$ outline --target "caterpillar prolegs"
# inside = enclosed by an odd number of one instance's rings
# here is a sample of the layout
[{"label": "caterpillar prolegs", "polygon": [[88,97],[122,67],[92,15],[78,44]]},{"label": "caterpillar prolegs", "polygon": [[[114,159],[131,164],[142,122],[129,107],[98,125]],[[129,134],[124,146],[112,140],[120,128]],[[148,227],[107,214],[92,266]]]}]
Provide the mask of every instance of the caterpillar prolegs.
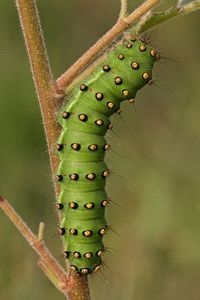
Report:
[{"label": "caterpillar prolegs", "polygon": [[61,217],[60,232],[64,240],[65,250],[65,255],[69,261],[71,270],[76,271],[81,274],[88,274],[99,269],[102,263],[102,255],[105,249],[102,239],[108,228],[105,218],[105,208],[109,202],[107,194],[105,190],[106,178],[109,174],[109,169],[104,161],[105,151],[110,148],[104,137],[107,131],[111,126],[110,119],[111,115],[119,111],[121,102],[125,100],[129,100],[134,99],[138,90],[148,83],[152,83],[152,69],[155,61],[159,59],[157,52],[141,39],[132,37],[118,44],[106,55],[105,59],[101,62],[96,71],[87,78],[74,93],[69,103],[62,107],[59,121],[62,127],[61,134],[57,146],[60,161],[57,178],[60,184],[61,190],[58,201],[58,208],[60,209]]}]

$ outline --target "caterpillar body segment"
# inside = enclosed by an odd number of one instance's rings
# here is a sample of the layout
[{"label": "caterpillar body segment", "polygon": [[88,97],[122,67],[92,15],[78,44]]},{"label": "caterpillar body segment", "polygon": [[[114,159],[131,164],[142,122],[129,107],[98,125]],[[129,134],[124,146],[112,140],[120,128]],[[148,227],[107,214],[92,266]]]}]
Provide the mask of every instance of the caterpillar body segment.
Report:
[{"label": "caterpillar body segment", "polygon": [[105,189],[106,179],[109,175],[109,169],[104,161],[105,153],[109,148],[104,136],[111,127],[110,117],[116,112],[118,112],[122,101],[134,99],[138,90],[142,88],[145,84],[150,83],[152,79],[152,69],[155,61],[159,59],[157,52],[144,42],[139,39],[130,39],[116,45],[115,48],[108,53],[105,59],[97,68],[95,72],[85,79],[75,91],[69,102],[63,106],[59,115],[59,119],[62,129],[57,145],[57,151],[59,156],[60,162],[57,175],[61,190],[58,201],[58,205],[61,215],[60,232],[64,241],[65,249],[65,255],[68,259],[70,264],[70,269],[81,274],[88,274],[99,270],[102,263],[102,256],[105,251],[105,247],[103,243],[103,237],[109,229],[105,217],[105,208],[109,203],[109,199]]}]

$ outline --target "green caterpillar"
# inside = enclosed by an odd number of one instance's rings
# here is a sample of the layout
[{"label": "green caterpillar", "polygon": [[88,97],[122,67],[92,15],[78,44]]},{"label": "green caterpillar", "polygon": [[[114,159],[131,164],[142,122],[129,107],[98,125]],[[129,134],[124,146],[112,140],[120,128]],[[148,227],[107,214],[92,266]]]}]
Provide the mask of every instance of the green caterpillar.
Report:
[{"label": "green caterpillar", "polygon": [[65,255],[68,259],[70,264],[70,269],[81,274],[87,274],[99,270],[102,263],[102,254],[106,251],[102,240],[104,235],[109,228],[105,218],[105,208],[109,203],[109,199],[105,190],[106,178],[109,174],[109,170],[104,160],[105,151],[110,148],[104,137],[108,129],[112,128],[109,117],[114,113],[119,112],[121,102],[125,100],[133,101],[138,90],[148,83],[152,83],[152,68],[155,61],[159,59],[159,54],[147,44],[144,40],[132,37],[118,44],[107,54],[105,59],[100,64],[95,72],[86,79],[74,93],[70,101],[62,108],[59,120],[62,127],[61,135],[58,141],[57,148],[59,155],[60,163],[57,177],[60,184],[61,190],[57,204],[61,214],[60,233],[64,239],[65,249]]}]

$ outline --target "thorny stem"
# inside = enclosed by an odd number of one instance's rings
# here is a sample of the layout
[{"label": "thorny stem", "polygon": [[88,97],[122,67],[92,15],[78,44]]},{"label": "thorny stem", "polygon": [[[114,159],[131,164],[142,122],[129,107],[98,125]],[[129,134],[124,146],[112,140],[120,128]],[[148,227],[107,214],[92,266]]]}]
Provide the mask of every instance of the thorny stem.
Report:
[{"label": "thorny stem", "polygon": [[40,240],[44,240],[44,235],[45,223],[44,222],[40,222],[39,224],[38,233],[38,239]]},{"label": "thorny stem", "polygon": [[58,91],[64,91],[65,89],[80,72],[96,57],[97,53],[101,52],[109,42],[113,41],[117,36],[121,34],[124,30],[129,28],[131,24],[140,18],[145,14],[153,7],[157,5],[160,1],[158,0],[147,0],[146,2],[139,7],[133,12],[125,18],[123,19],[119,19],[117,23],[100,39],[97,42],[94,46],[93,46],[79,59],[63,74],[58,78],[56,82]]},{"label": "thorny stem", "polygon": [[[37,8],[35,0],[16,0],[16,3],[20,20],[23,33],[31,67],[34,82],[37,93],[41,111],[47,141],[50,160],[52,171],[54,175],[57,168],[57,159],[52,150],[55,148],[55,142],[59,133],[59,127],[55,117],[57,110],[58,105],[55,105],[56,101],[55,100],[56,95],[55,90],[53,83],[53,79],[51,71],[48,60],[47,53],[43,37]],[[55,188],[56,191],[56,185]]]}]

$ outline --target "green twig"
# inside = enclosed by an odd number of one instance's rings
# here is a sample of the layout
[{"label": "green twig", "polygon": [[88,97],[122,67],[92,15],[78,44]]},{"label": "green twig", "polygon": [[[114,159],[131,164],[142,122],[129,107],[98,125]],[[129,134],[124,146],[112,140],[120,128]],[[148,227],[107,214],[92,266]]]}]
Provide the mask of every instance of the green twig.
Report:
[{"label": "green twig", "polygon": [[119,19],[122,19],[126,17],[127,13],[127,3],[128,5],[127,0],[121,0],[121,7],[119,17]]},{"label": "green twig", "polygon": [[137,34],[139,34],[148,30],[166,21],[175,17],[186,15],[200,9],[200,1],[196,1],[189,4],[183,6],[177,7],[172,7],[169,9],[163,12],[151,14],[146,14],[141,20],[133,29]]}]

